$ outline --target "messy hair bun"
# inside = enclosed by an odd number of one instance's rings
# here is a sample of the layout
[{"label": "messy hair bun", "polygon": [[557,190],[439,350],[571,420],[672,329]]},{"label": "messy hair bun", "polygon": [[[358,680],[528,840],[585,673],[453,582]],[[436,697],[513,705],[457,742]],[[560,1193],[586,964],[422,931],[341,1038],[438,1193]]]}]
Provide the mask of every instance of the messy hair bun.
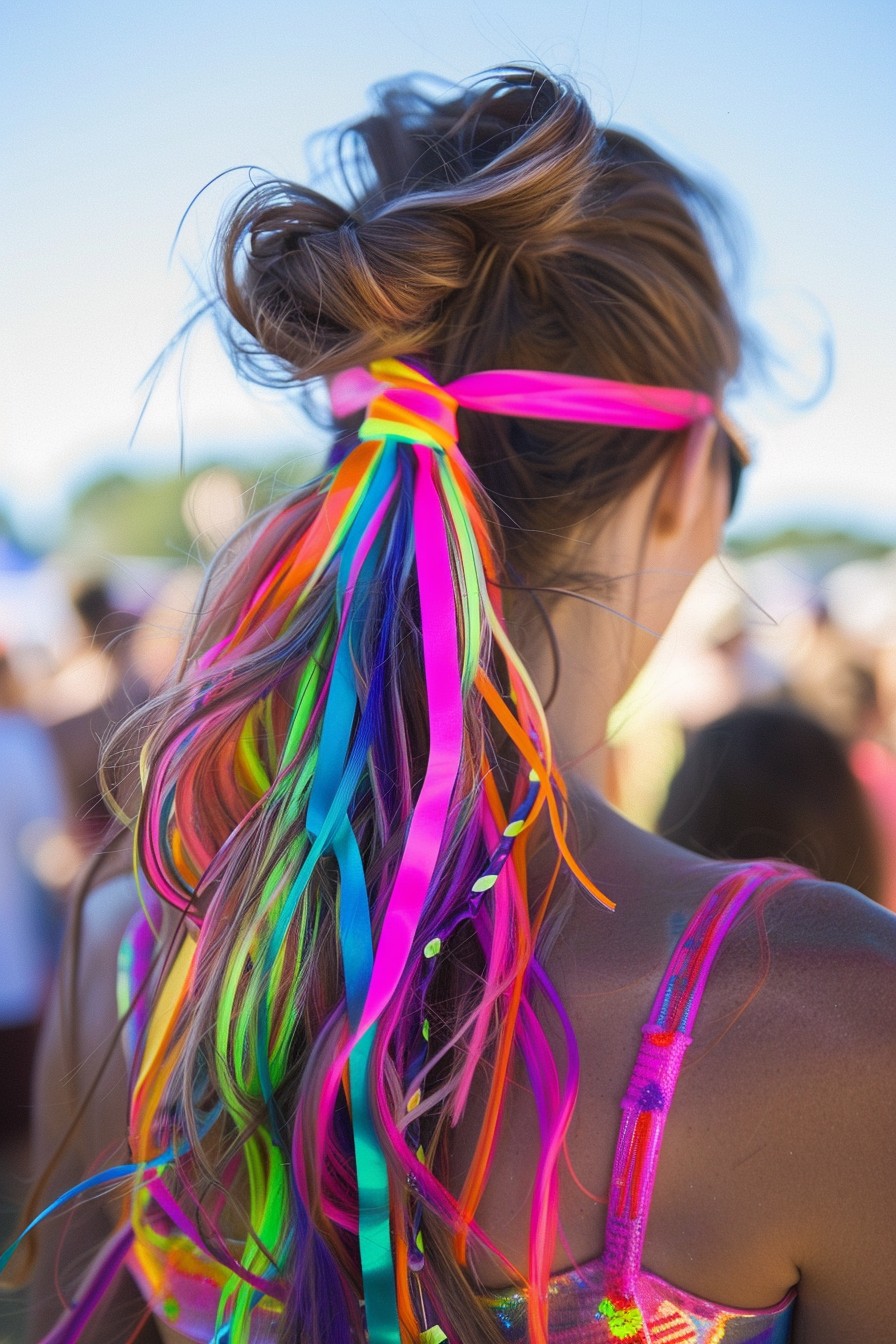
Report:
[{"label": "messy hair bun", "polygon": [[[439,105],[408,84],[379,90],[383,111],[342,134],[343,170],[366,148],[376,185],[344,206],[311,189],[283,180],[265,182],[243,196],[221,236],[219,256],[224,297],[232,315],[263,351],[275,357],[294,378],[303,379],[385,356],[419,353],[438,345],[451,310],[498,254],[531,258],[557,250],[581,220],[590,173],[599,152],[600,135],[582,97],[543,75],[516,69],[478,91]],[[407,133],[403,143],[394,130],[404,122]]]},{"label": "messy hair bun", "polygon": [[[312,191],[281,181],[260,186],[237,208],[223,242],[227,303],[233,315],[263,351],[279,360],[291,378],[303,379],[374,359],[378,354],[420,349],[435,336],[441,304],[465,284],[476,260],[475,234],[463,220],[424,203],[392,212],[382,209],[366,220]],[[236,248],[245,243],[246,247],[239,273]]]},{"label": "messy hair bun", "polygon": [[[638,138],[597,124],[581,90],[536,68],[514,67],[489,73],[470,88],[432,91],[417,77],[377,86],[373,113],[337,133],[333,143],[339,201],[282,179],[264,182],[243,195],[221,230],[217,255],[219,288],[230,316],[232,352],[242,368],[263,381],[299,381],[379,358],[417,356],[441,382],[487,368],[533,368],[699,390],[716,398],[739,367],[742,340],[700,221],[725,222],[717,197]],[[548,572],[557,531],[599,512],[629,490],[676,441],[669,434],[460,414],[464,454],[493,498],[500,498],[507,554],[530,582]]]}]

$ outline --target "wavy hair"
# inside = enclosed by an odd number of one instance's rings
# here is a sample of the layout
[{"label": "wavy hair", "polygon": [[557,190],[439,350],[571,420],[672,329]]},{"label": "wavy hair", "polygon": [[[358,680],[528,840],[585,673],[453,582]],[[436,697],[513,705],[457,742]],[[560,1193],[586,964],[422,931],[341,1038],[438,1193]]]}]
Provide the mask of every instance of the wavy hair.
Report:
[{"label": "wavy hair", "polygon": [[[562,868],[590,888],[567,846],[565,800],[540,703],[507,631],[516,604],[556,581],[564,537],[587,517],[599,521],[678,441],[672,433],[460,413],[461,450],[424,461],[404,442],[357,445],[343,425],[341,461],[285,502],[268,509],[215,562],[175,680],[143,716],[142,799],[135,828],[140,869],[178,919],[164,921],[163,954],[195,929],[195,952],[152,1071],[135,1081],[131,1131],[140,1197],[170,1211],[178,1244],[192,1243],[220,1266],[218,1319],[231,1344],[246,1344],[253,1313],[269,1310],[279,1340],[342,1344],[364,1337],[360,1184],[372,1180],[387,1198],[402,1339],[499,1340],[497,1323],[481,1301],[467,1246],[494,1248],[476,1222],[511,1074],[525,1077],[538,1105],[542,1153],[534,1181],[527,1274],[532,1341],[547,1340],[547,1287],[557,1234],[559,1169],[576,1096],[578,1062],[571,1024],[538,956]],[[706,237],[721,213],[713,195],[633,135],[598,125],[580,90],[537,69],[513,66],[457,91],[406,79],[378,87],[373,112],[334,138],[339,200],[286,180],[267,180],[243,195],[221,226],[215,261],[235,361],[254,378],[300,383],[378,360],[420,361],[438,382],[488,368],[538,369],[700,390],[716,398],[739,367],[741,338]],[[441,729],[431,670],[441,656],[459,667],[460,712],[454,777],[433,782],[429,767]],[[366,929],[368,969],[406,938],[373,1022],[353,1005],[353,954],[343,927],[350,914]],[[450,1129],[464,1115],[475,1079],[485,1087],[484,1121],[470,1169],[455,1183],[450,1170]],[[416,920],[407,928],[393,915],[417,831],[437,817],[439,833],[430,870],[416,873]],[[554,879],[529,890],[533,822],[544,813]],[[443,546],[440,586],[424,582],[421,526]],[[383,1162],[363,1170],[356,1132],[366,1124]],[[553,1016],[567,1045],[557,1059],[545,1023]],[[371,1087],[354,1086],[363,1037]]]}]

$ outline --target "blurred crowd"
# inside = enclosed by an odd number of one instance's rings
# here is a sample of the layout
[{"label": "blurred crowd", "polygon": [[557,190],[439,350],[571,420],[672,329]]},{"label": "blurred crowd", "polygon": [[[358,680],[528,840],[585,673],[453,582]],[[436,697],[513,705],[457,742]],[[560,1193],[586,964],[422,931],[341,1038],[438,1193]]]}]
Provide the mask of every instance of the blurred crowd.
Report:
[{"label": "blurred crowd", "polygon": [[[818,573],[799,553],[772,550],[750,561],[716,560],[701,576],[639,681],[614,713],[609,749],[609,796],[623,813],[695,850],[723,858],[782,857],[848,885],[896,911],[896,554],[846,562]],[[29,1081],[41,1012],[57,956],[71,883],[110,821],[99,774],[100,748],[112,729],[161,685],[176,655],[180,632],[195,602],[201,575],[199,565],[126,559],[93,574],[71,571],[62,555],[29,556],[7,541],[0,553],[0,1061],[6,1083],[0,1094],[0,1181],[13,1169],[20,1194],[26,1179]]]},{"label": "blurred crowd", "polygon": [[714,560],[699,577],[645,672],[613,714],[610,792],[616,806],[639,822],[701,853],[726,859],[782,858],[857,889],[896,912],[896,553],[842,563],[822,572],[806,555],[779,549],[748,561]]},{"label": "blurred crowd", "polygon": [[[102,840],[111,816],[104,799],[100,775],[101,743],[162,682],[173,662],[186,614],[191,610],[200,575],[199,567],[125,561],[119,572],[85,574],[62,554],[35,557],[0,539],[0,1066],[5,1084],[0,1089],[0,1247],[9,1244],[31,1174],[28,1152],[31,1083],[41,1017],[61,946],[67,908],[79,872]],[[21,1338],[22,1295],[0,1296],[0,1344]]]}]

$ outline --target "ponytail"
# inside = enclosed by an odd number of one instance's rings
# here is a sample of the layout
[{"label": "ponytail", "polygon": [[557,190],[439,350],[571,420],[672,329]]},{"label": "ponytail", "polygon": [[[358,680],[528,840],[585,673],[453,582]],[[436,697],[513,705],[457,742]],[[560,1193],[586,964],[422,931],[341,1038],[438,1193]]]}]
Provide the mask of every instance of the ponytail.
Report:
[{"label": "ponytail", "polygon": [[[225,1141],[248,1187],[247,1226],[255,1231],[222,1287],[220,1322],[229,1322],[231,1344],[242,1344],[262,1282],[293,1283],[290,1300],[303,1341],[337,1339],[325,1320],[342,1318],[346,1335],[365,1327],[371,1340],[398,1342],[397,1319],[412,1337],[437,1324],[452,1338],[454,1312],[426,1265],[423,1208],[449,1227],[461,1261],[470,1235],[494,1251],[475,1224],[515,1046],[522,1051],[542,1116],[545,1150],[533,1203],[531,1276],[545,1288],[556,1224],[557,1162],[575,1096],[576,1055],[565,1014],[532,959],[546,896],[531,915],[525,885],[525,845],[533,822],[545,808],[565,859],[565,802],[539,700],[507,637],[500,613],[491,513],[445,426],[447,397],[414,367],[391,363],[390,382],[437,407],[426,417],[383,395],[375,403],[355,449],[317,489],[316,505],[290,543],[272,548],[267,528],[241,570],[265,564],[230,630],[202,649],[202,624],[184,683],[148,746],[144,801],[137,832],[140,865],[161,897],[183,910],[198,930],[186,994],[149,1105],[137,1105],[133,1120],[141,1160],[157,1158],[159,1114],[170,1115],[168,1182],[190,1198],[196,1166],[214,1168],[210,1150]],[[463,1114],[474,1074],[484,1059],[492,1063],[485,1123],[463,1192],[455,1201],[436,1173],[444,1167],[445,1113],[456,1123]],[[432,997],[439,965],[472,936],[482,971],[454,1007]],[[563,1081],[531,1005],[540,992],[567,1026],[569,1056]],[[227,836],[206,806],[212,789],[226,812]],[[227,1243],[219,1225],[207,1248]],[[508,776],[507,751],[519,762]]]}]

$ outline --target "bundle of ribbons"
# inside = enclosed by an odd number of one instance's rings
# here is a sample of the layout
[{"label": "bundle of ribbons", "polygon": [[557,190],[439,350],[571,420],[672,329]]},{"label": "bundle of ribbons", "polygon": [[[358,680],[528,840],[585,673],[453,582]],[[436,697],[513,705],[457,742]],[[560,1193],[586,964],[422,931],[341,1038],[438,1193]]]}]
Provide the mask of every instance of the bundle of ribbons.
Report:
[{"label": "bundle of ribbons", "polygon": [[[538,695],[505,630],[489,508],[457,444],[456,407],[503,415],[677,430],[714,414],[711,399],[699,393],[528,371],[475,372],[442,388],[410,361],[386,360],[336,376],[330,392],[337,416],[368,408],[354,447],[322,483],[317,513],[280,554],[228,631],[194,661],[198,719],[168,739],[147,778],[139,837],[139,867],[157,895],[186,915],[191,931],[135,1047],[131,1118],[132,1163],[94,1175],[45,1210],[42,1219],[78,1195],[124,1179],[129,1191],[127,1213],[48,1342],[72,1344],[147,1225],[149,1204],[168,1218],[170,1259],[195,1242],[194,1279],[211,1256],[217,1260],[216,1344],[249,1344],[259,1312],[282,1310],[288,1254],[308,1239],[312,1216],[304,1183],[309,1136],[283,1112],[280,1096],[296,1026],[285,1006],[297,999],[319,927],[307,897],[316,867],[326,860],[338,875],[338,935],[344,984],[343,1027],[325,1072],[318,1100],[319,1162],[325,1163],[338,1107],[349,1114],[357,1193],[352,1213],[332,1202],[323,1213],[358,1235],[366,1333],[372,1344],[397,1344],[413,1330],[429,1344],[446,1335],[412,1303],[407,1278],[425,1254],[418,1219],[408,1218],[407,1190],[396,1193],[379,1136],[384,1125],[403,1149],[411,1184],[447,1213],[462,1262],[492,1158],[514,1047],[531,1063],[548,1048],[527,1000],[535,941],[550,892],[530,903],[526,891],[526,839],[537,818],[546,812],[561,861],[596,899],[611,905],[580,869],[566,842],[565,795]],[[226,1120],[237,1131],[249,1123],[245,1096],[261,1095],[268,1115],[244,1145],[252,1235],[238,1254],[224,1236],[204,1237],[176,1192],[188,1169],[189,1141],[181,1132],[160,1148],[158,1114],[177,1058],[177,1021],[188,1009],[206,949],[216,937],[216,903],[201,907],[196,892],[213,859],[189,819],[203,800],[189,765],[196,732],[225,721],[232,745],[227,767],[237,789],[277,812],[292,840],[269,870],[252,919],[238,939],[220,985],[216,1052],[229,1061],[235,1082],[202,1117],[203,1134]],[[407,817],[401,817],[403,847],[387,891],[372,891],[355,827],[358,799],[371,790],[370,757],[384,722],[383,658],[372,657],[363,685],[358,673],[371,593],[388,591],[413,562],[426,704],[426,756]],[[429,1032],[425,999],[439,955],[460,919],[473,920],[485,951],[486,987],[466,1045],[468,1059],[452,1099],[453,1119],[461,1115],[484,1042],[490,1036],[493,1063],[482,1130],[461,1196],[453,1201],[428,1167],[417,1124]],[[458,786],[469,763],[465,719],[473,696],[512,746],[520,766],[509,796],[498,787],[491,760],[471,763],[482,787],[475,820],[483,863],[468,890],[434,911],[432,894],[439,864],[459,815]],[[276,723],[275,687],[233,721],[232,700],[216,694],[241,661],[290,632],[323,582],[335,577],[335,609],[321,620],[292,677],[288,721]],[[571,1027],[565,1077],[542,1063],[531,1068],[545,1151],[533,1191],[530,1284],[546,1285],[546,1249],[557,1212],[557,1147],[576,1101],[577,1063]],[[407,1117],[394,1117],[382,1088],[377,1056],[396,1032],[395,1001],[406,981],[414,981],[420,1014],[407,1028]],[[380,647],[389,649],[394,613],[381,601]],[[156,1220],[152,1234],[163,1257],[167,1246]],[[188,1255],[180,1289],[189,1293]]]}]

